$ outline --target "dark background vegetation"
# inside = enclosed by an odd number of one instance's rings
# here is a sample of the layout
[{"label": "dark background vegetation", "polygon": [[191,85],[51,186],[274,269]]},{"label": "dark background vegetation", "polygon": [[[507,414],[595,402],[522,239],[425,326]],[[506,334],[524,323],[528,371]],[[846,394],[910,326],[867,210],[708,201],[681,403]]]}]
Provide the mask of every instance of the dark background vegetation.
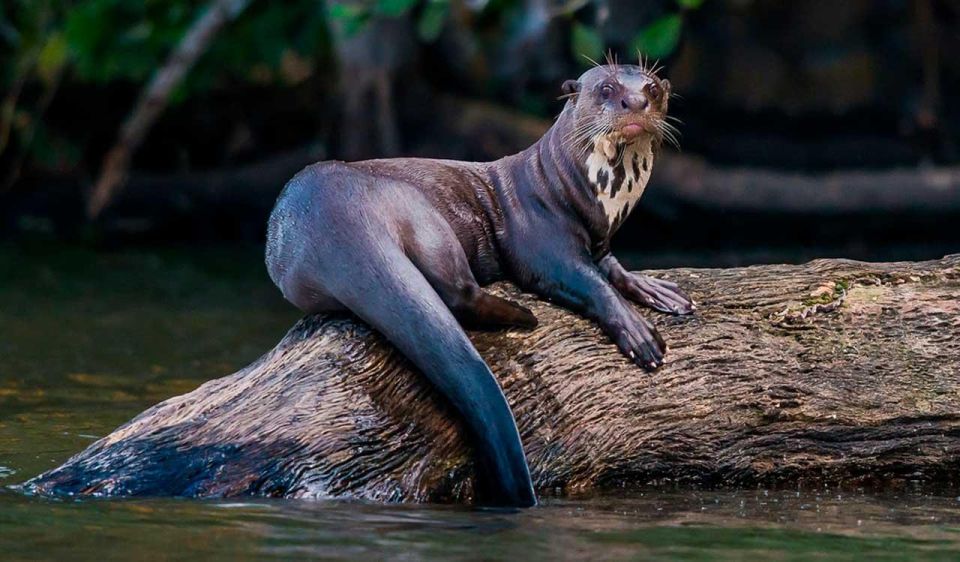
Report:
[{"label": "dark background vegetation", "polygon": [[[717,265],[800,260],[829,255],[870,259],[931,258],[960,249],[960,181],[957,170],[960,154],[960,0],[344,0],[230,1],[172,0],[8,0],[0,7],[0,60],[3,97],[0,115],[0,235],[10,240],[80,243],[94,247],[205,241],[260,243],[273,199],[291,174],[311,160],[408,154],[465,159],[493,159],[527,146],[560,110],[559,85],[609,52],[626,62],[639,53],[662,62],[679,95],[670,108],[683,122],[682,155],[665,152],[675,171],[689,169],[684,186],[656,175],[647,199],[616,240],[616,247],[649,258],[644,265]],[[128,173],[103,210],[92,217],[87,203],[109,153],[143,89],[197,19],[218,3],[234,10],[165,102],[165,108],[132,152]],[[809,185],[834,185],[834,199],[823,199],[815,189],[798,197],[811,205],[783,204],[798,177]],[[742,189],[730,183],[740,171],[758,175],[762,189]],[[883,185],[893,199],[882,203],[863,185]]]}]

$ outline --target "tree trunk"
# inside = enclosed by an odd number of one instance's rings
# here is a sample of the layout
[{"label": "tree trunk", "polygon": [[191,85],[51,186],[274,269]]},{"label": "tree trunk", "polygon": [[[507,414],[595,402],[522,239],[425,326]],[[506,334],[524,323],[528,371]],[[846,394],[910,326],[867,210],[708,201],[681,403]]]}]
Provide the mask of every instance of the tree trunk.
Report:
[{"label": "tree trunk", "polygon": [[[955,478],[960,458],[960,254],[921,263],[868,264],[843,260],[818,260],[802,266],[765,266],[720,270],[678,269],[654,273],[685,286],[701,305],[695,317],[673,317],[650,313],[670,346],[666,367],[647,375],[627,361],[592,323],[500,283],[493,292],[518,299],[537,314],[541,326],[532,331],[472,333],[473,341],[498,378],[516,416],[539,493],[601,491],[646,484],[735,485],[862,485],[911,481],[942,482]],[[468,437],[452,411],[386,342],[350,318],[315,316],[302,319],[275,348],[247,368],[151,408],[61,466],[27,483],[34,492],[91,495],[134,495],[348,497],[395,501],[472,501],[474,471]]]},{"label": "tree trunk", "polygon": [[925,213],[933,215],[960,211],[960,167],[952,166],[904,168],[877,170],[846,170],[815,174],[806,174],[757,168],[716,167],[697,157],[670,154],[659,160],[654,168],[649,198],[659,205],[677,206],[684,205],[708,209],[721,209],[732,212],[773,213],[800,215],[824,215],[902,213]]}]

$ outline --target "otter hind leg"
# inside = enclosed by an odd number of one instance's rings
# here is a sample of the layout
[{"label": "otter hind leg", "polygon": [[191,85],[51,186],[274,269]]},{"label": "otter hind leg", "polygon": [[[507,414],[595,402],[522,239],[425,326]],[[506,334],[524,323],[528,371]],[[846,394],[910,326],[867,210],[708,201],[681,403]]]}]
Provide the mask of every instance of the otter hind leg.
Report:
[{"label": "otter hind leg", "polygon": [[475,286],[466,298],[451,306],[451,309],[459,320],[469,327],[476,328],[494,328],[516,327],[532,329],[536,327],[538,323],[536,316],[527,308],[513,301],[493,295]]},{"label": "otter hind leg", "polygon": [[496,329],[509,327],[534,328],[538,322],[534,314],[528,309],[513,301],[493,295],[483,290],[475,279],[466,256],[451,227],[445,221],[423,221],[416,231],[412,232],[406,244],[407,254],[458,320],[469,328]]}]

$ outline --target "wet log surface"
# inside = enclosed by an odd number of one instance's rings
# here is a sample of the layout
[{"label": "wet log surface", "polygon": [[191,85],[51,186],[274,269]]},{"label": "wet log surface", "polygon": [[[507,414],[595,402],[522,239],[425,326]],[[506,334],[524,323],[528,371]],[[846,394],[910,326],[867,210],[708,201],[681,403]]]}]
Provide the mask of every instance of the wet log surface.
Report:
[{"label": "wet log surface", "polygon": [[[474,342],[499,379],[515,413],[536,484],[541,493],[581,493],[652,484],[733,485],[860,485],[954,481],[960,467],[960,254],[931,262],[872,264],[821,259],[804,265],[653,272],[687,287],[701,306],[695,317],[679,318],[650,314],[671,346],[666,367],[651,376],[630,365],[591,323],[501,283],[494,291],[519,299],[540,317],[536,330],[471,334]],[[309,317],[300,321],[274,349],[245,369],[153,407],[54,470],[33,479],[26,487],[41,494],[347,497],[394,501],[472,501],[473,471],[469,441],[454,414],[390,346],[364,326],[346,317]]]}]

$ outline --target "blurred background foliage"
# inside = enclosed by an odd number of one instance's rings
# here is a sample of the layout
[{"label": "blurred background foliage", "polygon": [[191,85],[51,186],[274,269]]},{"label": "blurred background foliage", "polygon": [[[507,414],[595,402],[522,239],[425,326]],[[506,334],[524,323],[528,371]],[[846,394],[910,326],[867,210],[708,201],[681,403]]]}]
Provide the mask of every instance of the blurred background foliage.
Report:
[{"label": "blurred background foliage", "polygon": [[[28,164],[52,171],[68,172],[82,164],[83,156],[96,160],[86,149],[103,127],[109,130],[123,110],[115,105],[127,100],[137,84],[146,82],[209,2],[194,0],[10,0],[0,10],[0,63],[4,95],[0,127],[0,152],[8,165],[12,152],[21,152]],[[314,0],[287,0],[280,2],[254,2],[244,15],[221,32],[196,67],[176,90],[170,101],[178,105],[186,100],[245,89],[291,88],[316,75],[329,84],[336,66],[330,27],[337,24],[351,37],[377,19],[401,19],[415,31],[418,48],[430,49],[444,32],[471,35],[450,40],[484,52],[485,58],[517,55],[517,45],[544,38],[547,26],[559,25],[568,37],[568,58],[585,67],[586,58],[601,59],[611,44],[594,12],[605,9],[604,3],[584,0],[522,2],[514,0],[381,0],[345,2]],[[629,38],[617,37],[626,52],[641,51],[653,58],[667,57],[677,47],[685,11],[697,9],[703,0],[671,0],[644,11],[643,23]],[[80,130],[45,119],[59,90],[82,95],[76,102],[58,98],[57,104],[70,104],[77,113],[71,117],[79,121],[102,120]],[[76,106],[87,103],[91,95],[109,95],[112,107],[101,115]],[[485,92],[494,80],[511,78],[478,70],[470,87]],[[522,94],[524,108],[546,115],[551,103]],[[489,62],[485,66],[515,73],[523,69]],[[399,55],[406,61],[415,60],[414,52]],[[317,92],[319,98],[329,98],[330,90]],[[513,45],[514,49],[500,49],[505,44]]]},{"label": "blurred background foliage", "polygon": [[[917,92],[884,82],[915,82],[917,91],[924,89],[920,59],[923,46],[911,1],[783,2],[756,0],[714,0],[707,14],[688,24],[705,0],[655,0],[647,3],[597,0],[287,0],[280,2],[256,1],[218,36],[170,101],[177,105],[191,98],[266,88],[293,88],[316,76],[326,85],[334,84],[337,64],[332,25],[349,40],[377,20],[397,19],[413,33],[411,44],[390,34],[381,37],[385,49],[408,50],[395,56],[405,64],[417,60],[454,67],[445,70],[460,82],[451,88],[507,100],[534,114],[547,116],[556,106],[541,86],[603,57],[608,48],[627,59],[639,51],[654,59],[666,59],[676,53],[684,35],[688,43],[680,71],[707,77],[682,76],[681,83],[700,95],[703,81],[714,91],[705,93],[737,109],[840,112],[888,105],[898,115],[929,112]],[[90,138],[44,121],[58,89],[108,95],[118,104],[150,77],[209,2],[194,0],[9,0],[0,11],[2,85],[5,90],[0,133],[0,151],[24,150],[33,164],[65,170],[77,165]],[[941,51],[956,46],[956,6],[942,6],[946,30]],[[690,58],[711,58],[710,48],[725,44],[724,53],[740,61],[713,66]],[[102,116],[83,111],[82,118],[108,120],[94,127],[115,125],[121,108]],[[317,100],[330,101],[331,88],[316,87]],[[951,81],[957,78],[956,62],[945,56]],[[918,123],[903,123],[904,131]],[[934,118],[920,115],[920,123]]]},{"label": "blurred background foliage", "polygon": [[[683,150],[716,166],[747,166],[804,173],[952,165],[958,163],[960,56],[960,0],[478,0],[248,0],[217,33],[183,81],[174,88],[163,112],[132,157],[134,176],[139,173],[177,175],[236,168],[309,146],[317,158],[355,158],[409,154],[488,160],[517,149],[560,110],[559,84],[610,53],[624,61],[641,55],[662,61],[678,95],[670,110],[683,121]],[[0,8],[0,218],[11,224],[29,224],[35,214],[82,214],[83,202],[142,90],[195,22],[218,0],[6,0]],[[480,113],[479,125],[464,130],[469,103],[480,102],[508,113]],[[488,138],[475,132],[484,127],[511,130]],[[286,177],[269,178],[278,190]]]}]

